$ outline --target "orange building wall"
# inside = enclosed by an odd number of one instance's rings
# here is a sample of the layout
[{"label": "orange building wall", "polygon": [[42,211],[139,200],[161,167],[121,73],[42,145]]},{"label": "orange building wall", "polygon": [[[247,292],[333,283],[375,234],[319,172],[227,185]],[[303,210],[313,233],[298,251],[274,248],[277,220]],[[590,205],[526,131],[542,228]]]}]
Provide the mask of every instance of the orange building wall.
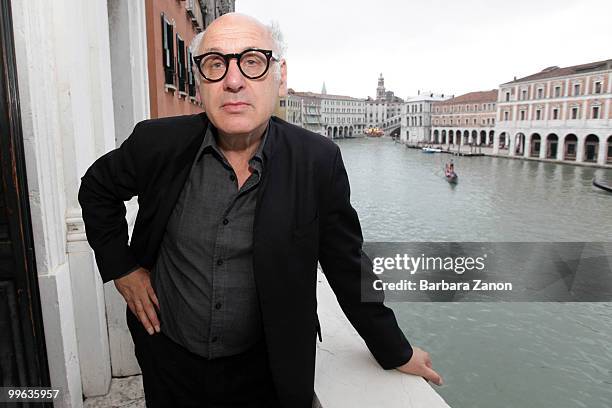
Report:
[{"label": "orange building wall", "polygon": [[[152,118],[198,113],[204,111],[200,105],[200,98],[199,91],[196,85],[196,96],[197,104],[190,101],[188,96],[179,96],[178,90],[172,91],[166,89],[164,82],[163,52],[161,14],[166,15],[169,21],[174,23],[174,31],[173,35],[175,67],[177,50],[176,43],[176,33],[184,40],[186,49],[197,32],[186,12],[186,1],[166,0],[145,0],[145,9],[146,15],[148,66],[150,102],[150,109]],[[199,7],[196,0],[195,6]]]}]

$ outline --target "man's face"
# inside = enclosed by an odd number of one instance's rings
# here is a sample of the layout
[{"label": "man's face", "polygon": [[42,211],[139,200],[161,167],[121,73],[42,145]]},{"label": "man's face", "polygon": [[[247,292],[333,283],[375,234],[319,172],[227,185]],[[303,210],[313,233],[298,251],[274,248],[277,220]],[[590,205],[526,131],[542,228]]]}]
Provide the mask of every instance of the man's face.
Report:
[{"label": "man's face", "polygon": [[[286,66],[284,60],[277,62],[271,59],[268,71],[263,77],[253,80],[247,78],[239,71],[237,59],[231,59],[225,77],[217,82],[210,82],[202,78],[200,82],[200,90],[207,115],[215,127],[225,134],[232,135],[247,134],[265,126],[275,108],[277,98],[284,91],[286,80]],[[265,27],[253,19],[239,15],[224,15],[211,24],[205,34],[199,50],[196,55],[211,51],[215,51],[223,53],[239,53],[248,48],[256,48],[272,50],[274,43]],[[278,80],[274,71],[278,69],[280,64],[281,76]]]}]

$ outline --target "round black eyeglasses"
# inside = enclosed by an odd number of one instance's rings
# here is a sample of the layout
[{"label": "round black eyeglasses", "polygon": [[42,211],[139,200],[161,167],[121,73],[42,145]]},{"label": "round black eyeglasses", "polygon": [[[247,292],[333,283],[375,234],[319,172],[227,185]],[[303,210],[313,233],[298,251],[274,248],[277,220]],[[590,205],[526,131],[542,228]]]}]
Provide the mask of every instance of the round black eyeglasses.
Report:
[{"label": "round black eyeglasses", "polygon": [[223,54],[219,52],[209,52],[192,57],[200,73],[207,81],[214,82],[222,80],[227,73],[230,61],[233,57],[237,59],[239,69],[243,76],[249,79],[258,79],[265,75],[269,68],[271,60],[279,62],[279,60],[274,54],[272,50],[251,48],[238,53],[233,53]]}]

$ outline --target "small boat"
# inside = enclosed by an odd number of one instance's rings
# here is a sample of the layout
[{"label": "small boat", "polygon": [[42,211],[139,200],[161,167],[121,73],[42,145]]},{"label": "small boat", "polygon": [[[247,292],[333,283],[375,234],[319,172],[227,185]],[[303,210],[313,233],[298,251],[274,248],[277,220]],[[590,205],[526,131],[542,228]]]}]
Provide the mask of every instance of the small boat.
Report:
[{"label": "small boat", "polygon": [[444,174],[447,181],[452,184],[457,184],[458,180],[458,176],[456,172],[454,170],[454,164],[452,160],[444,166]]},{"label": "small boat", "polygon": [[448,182],[452,184],[456,184],[458,181],[458,176],[455,172],[445,173],[445,177]]},{"label": "small boat", "polygon": [[423,147],[422,150],[423,153],[438,153],[442,152],[442,149],[436,148],[427,147]]},{"label": "small boat", "polygon": [[608,192],[612,192],[612,186],[609,182],[602,180],[593,179],[592,184],[596,187]]},{"label": "small boat", "polygon": [[372,127],[365,130],[365,134],[370,137],[380,137],[384,135],[384,131],[381,129],[376,127]]}]

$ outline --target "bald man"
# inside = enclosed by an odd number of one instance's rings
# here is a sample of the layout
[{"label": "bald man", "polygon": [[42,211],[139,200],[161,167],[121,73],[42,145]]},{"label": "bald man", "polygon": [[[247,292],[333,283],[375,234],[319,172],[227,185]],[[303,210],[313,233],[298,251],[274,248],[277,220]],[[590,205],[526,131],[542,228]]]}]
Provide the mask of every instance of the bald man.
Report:
[{"label": "bald man", "polygon": [[[432,368],[428,353],[409,344],[379,292],[366,295],[377,302],[361,302],[361,283],[373,281],[372,264],[362,251],[362,235],[358,217],[350,202],[349,182],[339,148],[330,140],[272,116],[278,97],[285,95],[287,71],[277,33],[251,17],[233,13],[218,18],[194,42],[194,61],[206,113],[138,122],[129,138],[118,148],[97,159],[82,178],[79,196],[88,240],[94,251],[103,282],[113,281],[127,303],[126,316],[142,371],[147,407],[310,407],[313,401],[316,337],[322,338],[316,310],[316,273],[318,260],[342,308],[381,367],[419,375],[440,385],[442,379]],[[129,246],[124,201],[139,197],[139,210]]]}]

